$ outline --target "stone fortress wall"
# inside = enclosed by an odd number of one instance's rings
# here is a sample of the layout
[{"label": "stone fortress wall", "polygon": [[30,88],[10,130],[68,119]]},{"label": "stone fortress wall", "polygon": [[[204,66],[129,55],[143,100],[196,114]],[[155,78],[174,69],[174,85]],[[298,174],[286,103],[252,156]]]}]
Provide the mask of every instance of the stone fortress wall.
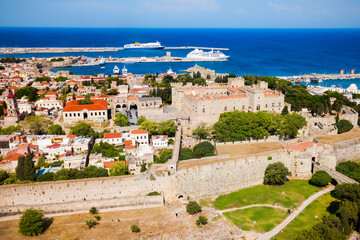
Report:
[{"label": "stone fortress wall", "polygon": [[[39,207],[47,212],[72,211],[79,209],[87,210],[91,204],[103,208],[140,206],[154,206],[162,203],[162,196],[155,198],[144,197],[150,192],[157,191],[162,193],[165,201],[172,201],[181,198],[200,199],[206,197],[216,197],[217,195],[256,185],[262,183],[265,170],[268,164],[280,161],[291,171],[293,176],[306,177],[311,176],[311,159],[315,156],[327,161],[326,152],[320,155],[315,148],[305,154],[298,154],[281,149],[245,157],[237,156],[218,156],[180,162],[177,171],[169,175],[168,172],[155,171],[134,176],[113,177],[37,183],[17,185],[10,185],[0,186],[0,214],[8,214],[31,207]],[[331,160],[336,156],[338,162],[350,159],[356,159],[360,152],[360,145],[358,140],[352,140],[351,146],[346,142],[339,143],[331,150]]]}]

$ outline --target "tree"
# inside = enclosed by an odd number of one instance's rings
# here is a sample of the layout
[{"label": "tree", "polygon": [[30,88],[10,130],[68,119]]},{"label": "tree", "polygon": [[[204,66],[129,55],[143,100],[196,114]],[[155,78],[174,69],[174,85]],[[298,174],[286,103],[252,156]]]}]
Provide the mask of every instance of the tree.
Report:
[{"label": "tree", "polygon": [[31,208],[24,211],[26,212],[23,213],[19,222],[19,232],[24,235],[27,236],[35,236],[43,232],[44,228],[44,224],[43,215],[42,211],[40,209],[38,210]]},{"label": "tree", "polygon": [[140,232],[140,228],[136,225],[131,225],[131,231],[136,233]]},{"label": "tree", "polygon": [[147,119],[143,116],[140,116],[137,120],[136,125],[140,125]]},{"label": "tree", "polygon": [[24,167],[25,157],[23,156],[19,156],[18,159],[18,164],[16,168],[16,176],[20,181],[24,181],[25,180],[24,171]]},{"label": "tree", "polygon": [[38,77],[34,80],[37,82],[49,82],[52,80],[50,78],[46,76],[41,76],[43,77]]},{"label": "tree", "polygon": [[129,119],[125,114],[119,113],[115,115],[114,123],[119,126],[129,126]]},{"label": "tree", "polygon": [[144,162],[142,165],[141,163],[141,168],[140,172],[145,172],[147,170],[146,165]]},{"label": "tree", "polygon": [[65,133],[60,125],[56,124],[54,124],[50,126],[47,132],[50,135],[61,135],[65,134]]},{"label": "tree", "polygon": [[282,109],[281,115],[283,115],[283,116],[288,114],[289,113],[288,108],[287,106],[284,106],[283,111]]},{"label": "tree", "polygon": [[129,174],[128,166],[125,161],[119,161],[114,164],[110,166],[109,170],[110,176],[120,176]]},{"label": "tree", "polygon": [[206,225],[208,223],[208,219],[204,216],[198,216],[200,217],[196,220],[196,224],[199,225]]},{"label": "tree", "polygon": [[36,177],[36,169],[34,165],[32,153],[28,153],[27,155],[26,153],[24,164],[24,179],[30,181],[35,181]]},{"label": "tree", "polygon": [[187,148],[181,148],[179,156],[179,160],[184,160],[191,159],[195,158],[194,154],[192,150],[193,149]]},{"label": "tree", "polygon": [[264,183],[266,184],[273,185],[280,185],[284,184],[287,179],[287,176],[291,176],[291,172],[286,168],[284,164],[280,162],[276,162],[268,165],[265,171]]},{"label": "tree", "polygon": [[206,123],[200,123],[198,127],[197,128],[193,130],[193,135],[201,139],[205,139],[209,137],[210,136],[210,132],[209,128],[206,127]]},{"label": "tree", "polygon": [[23,97],[24,96],[26,96],[29,101],[34,102],[38,99],[38,89],[33,87],[26,86],[18,89],[15,93],[16,98],[19,99]]},{"label": "tree", "polygon": [[51,172],[46,172],[48,173],[45,173],[41,175],[38,177],[37,177],[36,181],[39,182],[49,181],[53,181],[54,179],[55,174]]},{"label": "tree", "polygon": [[342,119],[343,120],[338,121],[335,125],[338,129],[338,134],[344,133],[349,131],[354,127],[352,123],[350,121]]},{"label": "tree", "polygon": [[186,206],[186,210],[189,214],[193,215],[201,211],[201,208],[199,204],[195,201],[190,201]]},{"label": "tree", "polygon": [[349,162],[343,162],[337,165],[336,168],[337,171],[353,179],[358,182],[360,182],[360,163],[353,162],[347,161]]},{"label": "tree", "polygon": [[53,175],[53,179],[54,181],[65,180],[69,180],[70,178],[70,171],[71,170],[67,169],[64,168],[56,172],[54,176]]},{"label": "tree", "polygon": [[161,150],[159,159],[158,159],[154,162],[159,163],[166,163],[170,158],[171,160],[172,154],[172,149],[164,149],[162,150]]},{"label": "tree", "polygon": [[97,167],[93,165],[91,165],[84,168],[83,171],[85,173],[87,178],[107,177],[108,175],[108,173],[106,169],[101,167]]},{"label": "tree", "polygon": [[88,137],[95,136],[96,138],[97,134],[94,130],[90,125],[90,124],[83,122],[81,122],[79,123],[73,127],[70,128],[70,134],[73,134],[77,136],[83,136]]},{"label": "tree", "polygon": [[4,170],[0,170],[0,185],[1,185],[5,182],[3,181],[9,177],[9,174]]},{"label": "tree", "polygon": [[158,125],[158,129],[157,131],[159,135],[168,135],[170,137],[174,137],[177,129],[177,127],[174,121],[172,120],[167,120],[169,121],[161,122]]},{"label": "tree", "polygon": [[206,84],[206,80],[203,78],[198,78],[194,79],[192,83],[194,84],[192,85],[200,85],[205,86]]},{"label": "tree", "polygon": [[143,129],[148,131],[149,136],[156,134],[157,134],[158,130],[158,124],[157,122],[153,122],[147,119],[141,123],[141,125],[140,129]]},{"label": "tree", "polygon": [[105,92],[107,93],[104,94],[109,95],[115,95],[119,94],[118,90],[116,89],[111,89]]},{"label": "tree", "polygon": [[20,125],[25,132],[28,133],[36,135],[41,135],[47,133],[47,131],[51,123],[51,121],[47,120],[44,118],[40,116],[29,116],[24,119],[25,120],[20,122]]},{"label": "tree", "polygon": [[323,171],[317,171],[312,177],[309,182],[310,182],[310,184],[320,187],[323,187],[329,184],[330,181],[331,183],[331,177],[327,172]]},{"label": "tree", "polygon": [[73,91],[76,92],[77,92],[78,88],[78,85],[76,83],[73,88]]},{"label": "tree", "polygon": [[198,158],[205,157],[205,155],[214,155],[215,147],[210,142],[206,141],[204,141],[194,146],[193,150],[194,156]]}]

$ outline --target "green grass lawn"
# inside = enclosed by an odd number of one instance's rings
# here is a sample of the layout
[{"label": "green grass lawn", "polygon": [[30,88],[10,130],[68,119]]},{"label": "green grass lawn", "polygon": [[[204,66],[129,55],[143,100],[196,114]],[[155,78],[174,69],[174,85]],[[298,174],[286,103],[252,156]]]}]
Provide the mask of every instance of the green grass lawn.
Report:
[{"label": "green grass lawn", "polygon": [[[335,200],[329,193],[327,193],[315,200],[308,206],[290,223],[278,234],[275,237],[275,239],[280,240],[286,240],[295,239],[302,230],[308,230],[313,226],[321,221],[321,215],[327,215],[331,214],[327,212],[327,208],[331,202]],[[319,216],[316,220],[315,216]]]},{"label": "green grass lawn", "polygon": [[[223,213],[224,216],[230,220],[236,225],[243,230],[247,231],[254,230],[258,232],[267,232],[274,228],[274,227],[282,222],[288,215],[286,211],[281,209],[278,209],[270,207],[253,207],[247,209],[237,210]],[[256,221],[256,224],[253,222]]]},{"label": "green grass lawn", "polygon": [[225,195],[220,196],[215,200],[214,204],[216,208],[222,210],[227,208],[240,207],[255,204],[274,204],[272,203],[280,204],[287,208],[294,208],[298,206],[302,202],[309,197],[315,193],[323,189],[309,184],[307,180],[291,180],[280,186],[259,185],[252,187],[244,189]]}]

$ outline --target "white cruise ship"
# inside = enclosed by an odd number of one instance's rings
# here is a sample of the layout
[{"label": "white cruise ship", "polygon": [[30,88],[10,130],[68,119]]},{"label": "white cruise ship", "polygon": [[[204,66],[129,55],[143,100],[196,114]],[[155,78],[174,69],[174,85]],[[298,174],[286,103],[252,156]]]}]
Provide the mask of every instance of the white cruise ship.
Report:
[{"label": "white cruise ship", "polygon": [[203,50],[196,49],[190,53],[185,57],[189,59],[207,60],[225,60],[230,57],[225,55],[222,52],[218,51],[214,51],[212,50],[208,52],[204,52]]},{"label": "white cruise ship", "polygon": [[136,42],[133,44],[128,44],[124,45],[124,50],[134,50],[138,49],[143,50],[159,50],[164,49],[164,45],[163,47],[160,42],[156,41],[157,42],[149,43],[142,43]]},{"label": "white cruise ship", "polygon": [[116,64],[113,70],[113,74],[115,75],[119,75],[120,71],[118,67],[117,68]]}]

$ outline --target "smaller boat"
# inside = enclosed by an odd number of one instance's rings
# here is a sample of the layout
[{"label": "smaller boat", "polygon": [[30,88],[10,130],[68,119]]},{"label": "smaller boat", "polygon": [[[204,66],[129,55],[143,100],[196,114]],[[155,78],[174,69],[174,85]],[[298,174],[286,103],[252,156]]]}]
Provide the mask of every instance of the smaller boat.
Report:
[{"label": "smaller boat", "polygon": [[105,65],[106,63],[105,59],[102,57],[101,58],[99,62],[100,65]]},{"label": "smaller boat", "polygon": [[105,69],[105,66],[102,66],[101,69]]},{"label": "smaller boat", "polygon": [[114,75],[118,75],[120,72],[119,68],[115,65],[114,70],[113,68],[113,73]]}]

